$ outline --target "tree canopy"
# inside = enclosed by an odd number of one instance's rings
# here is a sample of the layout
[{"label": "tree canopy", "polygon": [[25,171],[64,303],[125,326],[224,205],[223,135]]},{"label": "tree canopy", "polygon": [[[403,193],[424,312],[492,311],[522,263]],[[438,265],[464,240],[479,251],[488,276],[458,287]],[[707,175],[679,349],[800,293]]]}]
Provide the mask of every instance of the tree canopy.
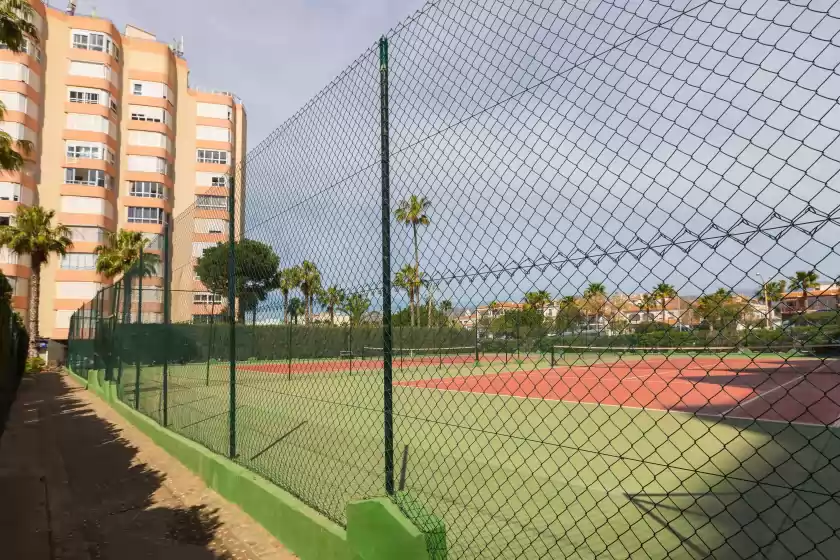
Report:
[{"label": "tree canopy", "polygon": [[[261,242],[247,239],[234,242],[236,284],[233,289],[237,298],[245,298],[239,306],[238,316],[243,319],[246,305],[250,308],[266,298],[269,292],[277,287],[279,259],[271,247]],[[228,255],[230,247],[229,243],[220,243],[213,247],[208,248],[198,260],[195,271],[199,279],[212,293],[224,296],[228,296]]]}]

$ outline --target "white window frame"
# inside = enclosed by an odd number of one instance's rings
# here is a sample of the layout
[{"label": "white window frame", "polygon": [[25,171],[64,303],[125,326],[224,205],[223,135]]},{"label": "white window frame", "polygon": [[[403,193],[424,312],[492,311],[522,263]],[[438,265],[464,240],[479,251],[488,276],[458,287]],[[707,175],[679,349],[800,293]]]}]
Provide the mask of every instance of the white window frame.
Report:
[{"label": "white window frame", "polygon": [[[60,264],[60,268],[66,270],[95,270],[96,264],[96,254],[92,253],[68,253],[61,257]],[[73,261],[80,261],[79,263],[68,266]],[[89,257],[86,259],[82,260],[82,257]],[[90,261],[90,264],[86,264],[86,261]]]},{"label": "white window frame", "polygon": [[[228,197],[223,196],[203,195],[196,195],[196,208],[202,209],[219,210],[227,210],[228,206]],[[211,201],[222,201],[220,206],[208,204]]]},{"label": "white window frame", "polygon": [[114,43],[110,35],[101,32],[78,29],[71,29],[70,40],[71,48],[75,48],[100,52],[105,52],[109,54],[119,61],[119,49]]},{"label": "white window frame", "polygon": [[143,207],[127,206],[127,223],[134,223],[163,224],[164,222],[164,215],[165,213],[163,209],[154,207]]},{"label": "white window frame", "polygon": [[209,292],[204,292],[200,293],[193,293],[193,304],[206,305],[218,304],[219,305],[223,304],[223,296]]},{"label": "white window frame", "polygon": [[[68,99],[70,103],[95,104],[100,104],[100,98],[104,92],[97,92],[81,90],[75,90],[71,88],[68,92]],[[74,94],[76,95],[74,100]],[[94,96],[96,96],[94,100]]]},{"label": "white window frame", "polygon": [[229,152],[222,150],[218,150],[199,148],[196,152],[196,159],[197,163],[208,163],[225,165],[229,165]]},{"label": "white window frame", "polygon": [[[108,189],[112,189],[112,179],[109,174],[102,170],[79,168],[65,168],[65,184],[75,184],[89,186],[96,186]],[[75,179],[76,172],[72,179],[68,178],[71,171],[87,172],[87,179]],[[90,174],[94,174],[95,180],[90,179]]]},{"label": "white window frame", "polygon": [[167,189],[163,183],[150,181],[129,181],[129,196],[144,198],[148,198],[167,199]]}]

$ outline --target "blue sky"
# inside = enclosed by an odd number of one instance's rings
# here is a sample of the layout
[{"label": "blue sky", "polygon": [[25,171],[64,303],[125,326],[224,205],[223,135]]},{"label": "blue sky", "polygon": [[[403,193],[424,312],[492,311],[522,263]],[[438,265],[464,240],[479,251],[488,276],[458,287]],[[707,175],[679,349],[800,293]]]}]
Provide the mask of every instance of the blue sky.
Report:
[{"label": "blue sky", "polygon": [[[310,99],[386,31],[423,5],[423,0],[241,0],[234,2],[218,0],[78,0],[76,13],[89,14],[95,9],[96,15],[110,19],[122,30],[127,22],[155,34],[160,41],[168,42],[183,36],[193,84],[204,87],[233,91],[244,100],[249,116],[249,146],[254,146]],[[51,6],[64,9],[66,0],[50,0]]]},{"label": "blue sky", "polygon": [[[723,287],[753,291],[758,273],[769,279],[815,268],[826,283],[840,272],[840,139],[836,39],[840,20],[805,6],[771,0],[750,0],[736,5],[717,0],[573,2],[439,0],[390,37],[391,145],[391,203],[415,194],[430,198],[432,224],[421,229],[420,268],[435,284],[436,296],[466,306],[495,299],[520,299],[530,289],[547,289],[554,295],[580,294],[589,282],[605,282],[609,291],[640,292],[666,281],[687,295]],[[282,124],[277,134],[249,157],[245,236],[271,244],[285,268],[306,259],[317,262],[326,283],[375,294],[380,280],[379,90],[375,40],[422,6],[420,0],[240,1],[234,5],[216,0],[99,0],[98,13],[122,25],[128,20],[167,41],[183,35],[194,84],[236,91],[248,108],[250,149]],[[392,263],[394,271],[413,261],[411,230],[392,221]],[[82,0],[79,12],[90,12],[92,0]]]}]

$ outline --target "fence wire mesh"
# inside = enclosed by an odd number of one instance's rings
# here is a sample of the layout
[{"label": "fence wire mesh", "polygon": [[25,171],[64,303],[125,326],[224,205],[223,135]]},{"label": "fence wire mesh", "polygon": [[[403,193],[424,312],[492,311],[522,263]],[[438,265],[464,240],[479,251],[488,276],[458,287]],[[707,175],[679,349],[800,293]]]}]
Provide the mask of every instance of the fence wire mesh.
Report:
[{"label": "fence wire mesh", "polygon": [[130,272],[73,316],[70,365],[76,373],[102,372],[119,382],[120,398],[167,426],[266,477],[341,525],[349,500],[388,494],[426,533],[433,558],[831,558],[840,543],[840,362],[840,140],[840,6],[837,2],[711,1],[562,2],[445,0],[431,3],[388,34],[248,155],[229,177],[172,220],[157,276]]}]

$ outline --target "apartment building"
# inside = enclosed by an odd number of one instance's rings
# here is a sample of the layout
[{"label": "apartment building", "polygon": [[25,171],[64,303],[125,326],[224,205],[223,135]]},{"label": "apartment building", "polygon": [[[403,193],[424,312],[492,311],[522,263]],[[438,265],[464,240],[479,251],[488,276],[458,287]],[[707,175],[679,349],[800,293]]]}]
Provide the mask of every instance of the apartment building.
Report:
[{"label": "apartment building", "polygon": [[[47,339],[67,340],[70,315],[111,281],[95,272],[94,248],[104,240],[106,232],[124,229],[141,232],[151,241],[150,252],[162,253],[164,229],[168,221],[212,196],[214,202],[226,198],[234,168],[245,154],[246,116],[242,103],[232,94],[202,91],[190,86],[187,62],[180,50],[157,40],[154,35],[129,25],[122,34],[108,19],[72,14],[46,6],[38,0],[30,0],[40,41],[29,41],[25,54],[0,49],[0,98],[7,108],[2,128],[14,138],[31,140],[35,146],[22,172],[4,173],[0,180],[0,224],[10,222],[18,205],[39,204],[57,212],[57,221],[70,228],[74,246],[64,258],[53,257],[41,271],[40,334]],[[209,219],[173,220],[173,234],[190,242],[172,245],[189,253],[194,242],[210,245],[226,239],[228,211],[213,210]],[[0,250],[0,268],[10,279],[14,289],[13,307],[20,312],[28,311],[28,281],[31,271],[27,257]],[[162,268],[156,277],[145,279],[141,318],[154,323],[162,319]]]}]

